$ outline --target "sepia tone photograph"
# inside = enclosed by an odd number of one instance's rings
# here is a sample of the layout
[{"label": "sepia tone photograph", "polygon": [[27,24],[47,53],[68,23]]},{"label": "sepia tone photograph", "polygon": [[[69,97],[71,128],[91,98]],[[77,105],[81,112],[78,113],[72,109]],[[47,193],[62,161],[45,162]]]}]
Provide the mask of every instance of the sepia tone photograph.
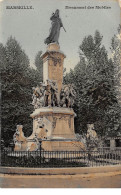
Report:
[{"label": "sepia tone photograph", "polygon": [[121,35],[120,12],[121,0],[26,0],[0,0],[0,107],[0,187],[3,188],[87,188],[121,188],[121,75],[120,52],[120,39]]}]

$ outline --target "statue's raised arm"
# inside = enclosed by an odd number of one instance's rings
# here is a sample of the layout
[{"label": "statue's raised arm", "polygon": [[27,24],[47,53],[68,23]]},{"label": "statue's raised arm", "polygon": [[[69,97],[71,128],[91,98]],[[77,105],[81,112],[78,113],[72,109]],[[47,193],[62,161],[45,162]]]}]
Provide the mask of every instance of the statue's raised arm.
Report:
[{"label": "statue's raised arm", "polygon": [[55,42],[59,44],[58,39],[59,41],[60,28],[63,27],[62,21],[61,20],[59,16],[59,11],[58,8],[55,12],[55,14],[54,12],[50,18],[51,22],[52,21],[51,25],[53,25],[51,27],[49,36],[46,38],[44,42],[45,42],[45,44],[55,43],[53,42]]}]

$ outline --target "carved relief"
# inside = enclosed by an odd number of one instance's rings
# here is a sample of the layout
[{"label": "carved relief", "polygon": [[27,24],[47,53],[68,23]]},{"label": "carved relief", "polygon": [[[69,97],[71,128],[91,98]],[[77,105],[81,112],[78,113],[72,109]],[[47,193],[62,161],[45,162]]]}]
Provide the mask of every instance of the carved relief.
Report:
[{"label": "carved relief", "polygon": [[49,59],[53,59],[52,60],[55,67],[58,63],[60,67],[62,63],[62,61],[60,57],[58,57],[54,56],[51,52],[49,55]]},{"label": "carved relief", "polygon": [[70,115],[68,120],[69,128],[71,128],[71,117]]},{"label": "carved relief", "polygon": [[53,128],[57,127],[56,126],[56,124],[57,118],[56,117],[53,117]]}]

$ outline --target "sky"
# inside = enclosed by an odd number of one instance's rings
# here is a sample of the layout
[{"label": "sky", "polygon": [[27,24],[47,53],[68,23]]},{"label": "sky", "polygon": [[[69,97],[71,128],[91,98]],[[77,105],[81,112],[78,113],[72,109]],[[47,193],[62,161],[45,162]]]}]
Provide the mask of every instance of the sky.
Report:
[{"label": "sky", "polygon": [[[51,24],[50,17],[55,10],[58,9],[60,10],[60,16],[64,25],[66,32],[61,28],[59,40],[60,48],[66,56],[64,63],[64,67],[69,71],[71,67],[73,69],[79,61],[79,46],[84,38],[85,36],[92,35],[92,37],[97,29],[103,36],[103,43],[108,51],[110,52],[109,47],[110,49],[111,39],[117,32],[118,25],[120,24],[120,9],[118,1],[112,0],[4,0],[0,0],[0,42],[5,44],[8,38],[12,35],[20,44],[25,51],[28,56],[30,60],[30,65],[33,66],[35,57],[38,51],[42,50],[43,54],[46,51],[47,45],[44,44],[44,39],[48,37]],[[6,6],[16,6],[32,6],[33,9],[16,9],[6,9]],[[74,6],[78,7],[82,7],[86,6],[86,9],[65,9],[65,6],[73,7]],[[96,9],[95,6],[107,6],[112,8],[110,9]],[[89,9],[89,7],[93,7],[94,5],[94,9]]]}]

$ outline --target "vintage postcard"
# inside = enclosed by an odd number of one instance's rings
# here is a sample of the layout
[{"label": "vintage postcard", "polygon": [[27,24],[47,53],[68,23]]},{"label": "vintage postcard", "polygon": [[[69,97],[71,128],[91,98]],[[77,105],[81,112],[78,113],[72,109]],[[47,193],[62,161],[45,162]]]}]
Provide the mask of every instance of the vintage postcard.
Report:
[{"label": "vintage postcard", "polygon": [[120,54],[120,6],[121,2],[117,0],[30,0],[0,0],[0,57],[1,85],[1,125],[0,180],[0,187],[3,188],[121,188],[121,183],[120,177],[121,173],[121,77]]}]

